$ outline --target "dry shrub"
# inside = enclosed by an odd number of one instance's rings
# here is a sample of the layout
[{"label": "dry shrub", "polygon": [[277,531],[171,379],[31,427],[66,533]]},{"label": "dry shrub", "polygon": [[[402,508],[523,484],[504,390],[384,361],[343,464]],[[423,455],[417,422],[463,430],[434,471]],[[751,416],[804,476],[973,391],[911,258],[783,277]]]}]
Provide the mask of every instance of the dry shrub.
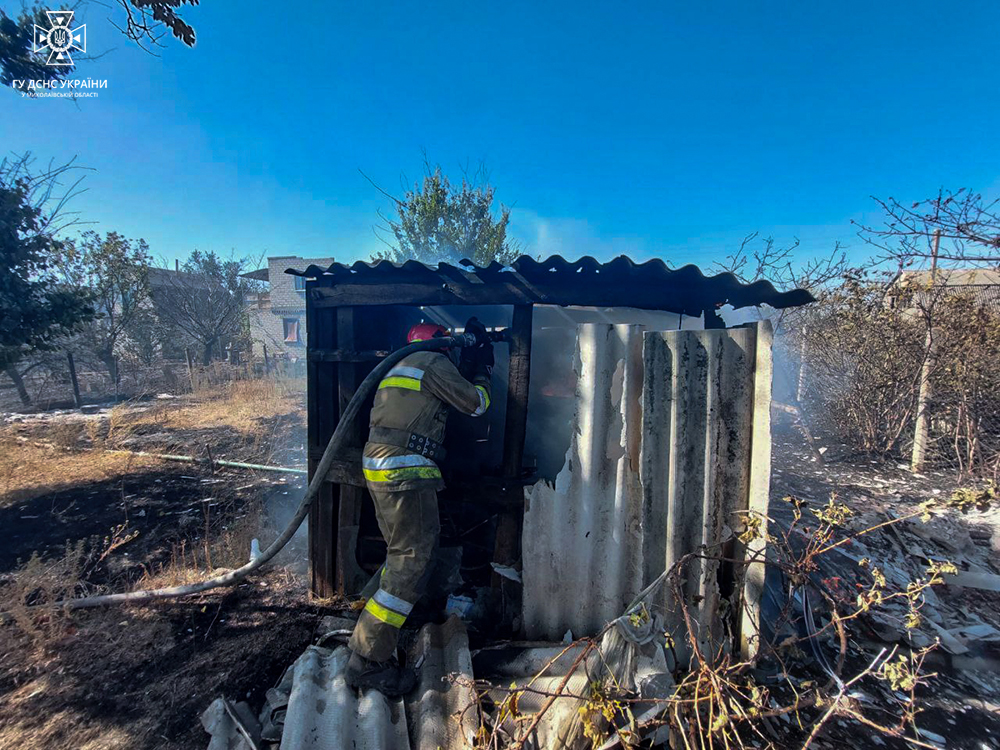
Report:
[{"label": "dry shrub", "polygon": [[[804,343],[805,367],[803,406],[815,424],[860,452],[882,456],[905,457],[911,448],[919,404],[922,368],[926,367],[929,384],[927,461],[965,473],[1000,477],[1000,369],[996,365],[1000,352],[1000,317],[994,302],[956,288],[915,282],[903,284],[861,271],[853,271],[835,288],[828,290],[817,304],[797,311],[790,344],[796,352]],[[933,352],[928,354],[927,337],[930,330]]]},{"label": "dry shrub", "polygon": [[859,451],[879,455],[900,454],[907,439],[911,437],[919,390],[920,370],[924,354],[924,332],[916,321],[897,306],[886,305],[885,286],[863,274],[848,275],[840,286],[802,314],[806,323],[807,383],[803,404],[813,421]]},{"label": "dry shrub", "polygon": [[71,632],[72,626],[68,612],[61,609],[45,607],[35,609],[31,607],[57,602],[79,595],[84,587],[82,581],[85,576],[91,556],[86,541],[82,540],[68,546],[61,556],[50,560],[41,558],[37,552],[13,573],[5,577],[5,582],[0,591],[0,611],[7,613],[17,628],[27,636],[36,647],[47,648],[57,646],[61,640]]},{"label": "dry shrub", "polygon": [[234,519],[227,522],[218,535],[212,546],[212,561],[221,567],[232,568],[241,566],[249,561],[252,540],[256,538],[260,539],[264,534],[266,524],[263,499],[258,496],[245,505]]},{"label": "dry shrub", "polygon": [[103,423],[98,420],[88,420],[85,424],[85,431],[90,444],[94,448],[102,447],[105,441],[105,432]]},{"label": "dry shrub", "polygon": [[119,441],[128,437],[132,432],[136,422],[132,413],[132,409],[128,406],[124,404],[120,404],[113,407],[109,412],[107,432],[105,438],[108,443]]},{"label": "dry shrub", "polygon": [[194,525],[201,533],[197,538],[183,539],[172,544],[168,561],[148,570],[136,585],[137,589],[155,588],[188,584],[200,581],[216,570],[237,568],[249,562],[252,540],[267,537],[263,497],[256,496],[237,509],[233,498],[219,504],[213,509],[206,503],[204,514]]},{"label": "dry shrub", "polygon": [[134,406],[120,405],[111,410],[108,439],[114,436],[123,437],[126,431],[134,431],[135,427],[152,425],[165,429],[194,429],[218,427],[231,427],[241,432],[252,433],[259,431],[261,420],[271,417],[290,414],[303,409],[301,390],[296,388],[294,381],[266,378],[255,380],[243,380],[222,384],[215,391],[200,394],[193,399],[182,402],[166,402],[138,411]]},{"label": "dry shrub", "polygon": [[301,408],[284,383],[275,379],[267,379],[236,381],[228,384],[215,396],[182,413],[175,415],[172,421],[179,422],[185,417],[192,420],[194,424],[177,426],[202,426],[222,425],[231,426],[245,433],[252,433],[257,431],[263,418],[293,413]]},{"label": "dry shrub", "polygon": [[79,422],[63,422],[53,425],[48,432],[48,436],[52,443],[59,447],[69,449],[77,447],[80,438],[83,432],[83,425]]},{"label": "dry shrub", "polygon": [[[857,573],[833,560],[828,568],[822,558],[856,539],[911,519],[929,520],[934,513],[993,508],[998,496],[994,486],[924,502],[906,514],[874,525],[853,524],[854,511],[834,497],[819,507],[794,497],[785,498],[793,514],[787,525],[747,521],[737,538],[702,547],[678,560],[646,590],[650,597],[660,584],[669,592],[666,600],[682,617],[678,628],[664,633],[658,605],[639,602],[626,612],[627,628],[614,620],[597,636],[571,642],[527,683],[505,687],[452,675],[448,680],[477,692],[480,727],[472,746],[478,750],[527,747],[544,714],[561,699],[561,709],[549,718],[548,737],[558,736],[560,747],[622,746],[640,747],[658,727],[670,730],[669,747],[687,750],[732,750],[751,747],[808,749],[832,720],[866,727],[882,746],[889,737],[932,748],[915,737],[917,716],[926,710],[925,692],[933,676],[924,665],[934,647],[885,646],[876,654],[861,651],[853,639],[864,640],[872,613],[903,610],[906,631],[922,628],[922,612],[930,587],[944,584],[944,575],[957,572],[953,564],[935,561],[906,582],[889,577],[868,557],[857,561]],[[756,659],[740,657],[735,628],[720,628],[717,636],[706,634],[702,597],[685,594],[684,587],[692,567],[710,561],[736,563],[724,550],[732,540],[747,544],[763,536],[775,555],[751,554],[740,565],[763,564],[784,576],[778,589],[788,594],[759,629],[747,634],[760,648]],[[661,696],[642,695],[630,681],[639,647],[618,633],[621,628],[663,634],[675,664],[673,688]],[[552,669],[571,648],[580,649],[568,672]],[[789,726],[780,737],[769,719],[787,718]],[[723,604],[716,616],[723,620],[741,613]],[[865,693],[882,698],[859,700],[857,684],[866,679]],[[542,703],[533,716],[523,710],[529,701]],[[831,572],[847,572],[842,592],[834,584],[842,580]],[[573,674],[587,678],[568,688]]]}]

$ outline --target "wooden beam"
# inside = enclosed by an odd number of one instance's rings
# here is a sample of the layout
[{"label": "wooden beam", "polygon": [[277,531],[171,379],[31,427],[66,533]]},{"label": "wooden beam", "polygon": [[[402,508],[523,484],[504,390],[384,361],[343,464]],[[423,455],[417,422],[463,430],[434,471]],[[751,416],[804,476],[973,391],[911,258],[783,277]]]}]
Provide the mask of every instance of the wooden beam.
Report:
[{"label": "wooden beam", "polygon": [[[530,369],[533,309],[531,305],[515,305],[510,332],[508,386],[506,408],[502,465],[502,476],[510,483],[520,489],[526,432]],[[503,565],[509,565],[517,561],[521,525],[523,517],[523,493],[520,508],[506,510],[500,515],[495,541],[494,562]],[[500,588],[503,579],[494,572],[493,587]]]},{"label": "wooden beam", "polygon": [[[336,593],[334,558],[335,546],[336,505],[333,485],[324,483],[309,510],[308,535],[310,590],[313,597],[330,598]],[[330,403],[333,392],[333,365],[314,361],[307,361],[307,434],[309,479],[313,479],[319,459],[332,432],[331,424],[336,419],[336,403]],[[333,348],[334,342],[335,326],[320,324],[332,316],[331,311],[321,311],[307,304],[306,323],[308,348]]]},{"label": "wooden beam", "polygon": [[455,305],[532,303],[538,296],[526,288],[507,283],[493,285],[450,283],[437,283],[347,284],[317,287],[310,292],[314,298],[314,304],[319,307],[351,305],[356,306],[391,305]]},{"label": "wooden beam", "polygon": [[347,284],[317,287],[310,292],[317,307],[389,305],[416,305],[431,306],[454,305],[520,305],[541,304],[607,307],[628,307],[675,312],[700,317],[705,307],[705,298],[698,289],[665,291],[657,286],[643,286],[632,281],[609,284],[579,282],[572,284],[561,283],[558,287],[547,288],[542,284],[529,284],[523,281],[499,281],[490,284],[428,283],[368,284]]},{"label": "wooden beam", "polygon": [[[360,522],[362,502],[365,496],[365,490],[353,484],[340,484],[339,489],[339,500],[336,527],[338,540],[348,539],[343,530],[349,527],[357,527]],[[339,593],[345,595],[357,593],[366,581],[359,579],[355,548],[345,544],[337,543],[335,561],[336,588]],[[356,391],[359,380],[357,360],[343,359],[338,364],[338,414],[342,415]],[[341,307],[336,310],[337,334],[337,352],[353,352],[356,341],[356,320],[354,307]],[[347,449],[358,449],[361,445],[361,426],[357,420],[350,427],[344,444]]]},{"label": "wooden beam", "polygon": [[390,352],[386,350],[370,350],[358,351],[339,349],[325,349],[309,350],[307,355],[309,360],[315,361],[340,363],[341,362],[357,363],[364,362],[376,362],[388,356]]}]

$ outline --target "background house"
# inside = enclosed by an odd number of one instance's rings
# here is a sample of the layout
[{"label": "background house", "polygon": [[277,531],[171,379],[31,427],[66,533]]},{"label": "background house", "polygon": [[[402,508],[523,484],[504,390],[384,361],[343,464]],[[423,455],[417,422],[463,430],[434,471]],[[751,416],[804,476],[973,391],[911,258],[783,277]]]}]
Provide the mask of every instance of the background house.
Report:
[{"label": "background house", "polygon": [[930,270],[910,271],[902,272],[887,297],[887,302],[893,306],[916,310],[943,296],[962,296],[973,300],[975,304],[1000,311],[1000,271],[993,269],[969,269],[939,268],[933,274]]},{"label": "background house", "polygon": [[268,266],[246,274],[247,278],[265,282],[268,289],[248,296],[247,303],[254,357],[263,357],[266,348],[268,356],[284,357],[293,362],[306,357],[305,278],[283,273],[287,268],[301,268],[313,264],[325,268],[334,262],[333,258],[305,258],[297,256],[276,256],[267,258]]}]

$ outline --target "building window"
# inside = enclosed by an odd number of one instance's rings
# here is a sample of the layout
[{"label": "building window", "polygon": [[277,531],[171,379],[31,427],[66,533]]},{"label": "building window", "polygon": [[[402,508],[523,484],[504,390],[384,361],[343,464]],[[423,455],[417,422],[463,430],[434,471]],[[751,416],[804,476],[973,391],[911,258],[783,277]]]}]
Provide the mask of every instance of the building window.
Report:
[{"label": "building window", "polygon": [[284,318],[283,322],[284,342],[289,343],[297,343],[300,341],[299,336],[299,318]]},{"label": "building window", "polygon": [[294,276],[294,289],[297,291],[304,291],[306,287],[306,278],[301,276]]}]

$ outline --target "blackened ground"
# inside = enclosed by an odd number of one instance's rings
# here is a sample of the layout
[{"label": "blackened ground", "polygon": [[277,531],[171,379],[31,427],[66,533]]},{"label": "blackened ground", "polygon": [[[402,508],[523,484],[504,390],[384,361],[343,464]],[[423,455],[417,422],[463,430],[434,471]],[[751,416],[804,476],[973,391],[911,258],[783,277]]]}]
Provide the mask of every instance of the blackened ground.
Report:
[{"label": "blackened ground", "polygon": [[239,487],[249,484],[246,474],[224,473],[212,475],[199,467],[164,463],[162,468],[123,475],[102,481],[68,487],[0,508],[0,529],[4,530],[4,542],[0,549],[0,572],[11,571],[35,552],[47,557],[58,554],[68,542],[93,538],[98,545],[117,525],[124,524],[139,535],[116,556],[125,564],[154,566],[169,556],[172,542],[198,536],[205,524],[206,512],[211,525],[213,516],[223,518],[223,512],[237,513],[260,492],[254,486],[241,491]]},{"label": "blackened ground", "polygon": [[1,628],[0,693],[6,696],[0,711],[0,745],[40,748],[125,747],[141,750],[170,750],[205,746],[206,736],[197,717],[219,695],[261,706],[266,692],[309,643],[322,610],[310,604],[303,588],[291,584],[280,570],[259,579],[222,592],[180,602],[147,607],[81,612],[66,624],[64,636],[40,650],[26,634],[13,627]]},{"label": "blackened ground", "polygon": [[[280,566],[233,589],[222,589],[194,598],[148,606],[82,611],[53,618],[39,613],[25,629],[23,623],[0,626],[0,747],[61,748],[68,747],[176,750],[204,745],[206,736],[197,717],[219,695],[260,707],[265,693],[310,642],[319,617],[332,611],[310,602],[299,559],[289,552]],[[196,551],[204,562],[205,522],[209,521],[208,538],[218,557],[226,552],[218,544],[236,529],[235,552],[213,564],[231,566],[247,561],[254,530],[265,545],[275,532],[276,513],[301,498],[304,480],[294,476],[233,471],[212,472],[202,467],[166,464],[162,468],[65,488],[0,509],[0,528],[6,529],[0,573],[0,601],[9,601],[5,589],[15,584],[9,572],[36,550],[47,560],[58,560],[68,543],[86,542],[91,562],[104,547],[111,528],[124,522],[140,535],[85,571],[80,584],[92,590],[128,590],[142,584],[143,573],[161,576],[154,585],[169,585],[171,575],[208,576],[210,571],[184,567]]]}]

